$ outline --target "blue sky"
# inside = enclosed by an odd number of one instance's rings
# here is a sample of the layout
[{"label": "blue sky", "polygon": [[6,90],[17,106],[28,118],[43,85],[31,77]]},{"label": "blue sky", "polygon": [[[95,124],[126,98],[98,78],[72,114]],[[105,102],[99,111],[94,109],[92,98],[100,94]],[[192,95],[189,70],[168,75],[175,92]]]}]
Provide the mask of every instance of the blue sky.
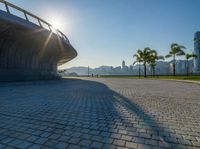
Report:
[{"label": "blue sky", "polygon": [[32,1],[26,0],[8,0],[11,2],[18,5],[51,22],[57,20],[62,23],[61,29],[68,37],[71,43],[78,50],[78,57],[70,62],[62,66],[61,68],[76,66],[86,66],[95,67],[103,65],[108,65],[117,66],[121,65],[122,60],[126,61],[127,65],[130,65],[133,61],[132,55],[136,52],[137,49],[142,49],[148,46],[158,51],[159,54],[166,55],[172,42],[176,42],[187,47],[187,52],[192,52],[193,48],[193,39],[194,33],[200,29],[200,17],[199,13],[200,7],[200,0],[36,0]]}]

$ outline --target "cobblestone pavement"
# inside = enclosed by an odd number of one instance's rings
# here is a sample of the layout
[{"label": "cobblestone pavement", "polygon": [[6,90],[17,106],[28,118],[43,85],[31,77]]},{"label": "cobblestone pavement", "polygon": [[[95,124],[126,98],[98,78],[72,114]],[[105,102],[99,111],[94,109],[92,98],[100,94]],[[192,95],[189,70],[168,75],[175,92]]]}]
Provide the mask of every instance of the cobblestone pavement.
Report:
[{"label": "cobblestone pavement", "polygon": [[30,82],[18,83],[6,83],[0,84],[0,148],[27,148],[31,149],[44,148],[54,148],[85,149],[89,148],[100,149],[122,149],[126,148],[141,149],[160,149],[169,148],[182,149],[186,148],[191,149],[200,148],[200,85],[188,83],[156,80],[118,79],[109,79],[97,78],[95,79],[67,79],[51,81]]}]

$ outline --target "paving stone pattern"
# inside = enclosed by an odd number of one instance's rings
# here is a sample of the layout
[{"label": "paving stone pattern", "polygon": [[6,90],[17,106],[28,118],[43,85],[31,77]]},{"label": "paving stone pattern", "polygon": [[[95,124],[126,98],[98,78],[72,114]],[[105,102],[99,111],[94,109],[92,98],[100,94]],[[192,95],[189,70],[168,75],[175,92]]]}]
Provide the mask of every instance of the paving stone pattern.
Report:
[{"label": "paving stone pattern", "polygon": [[26,149],[37,149],[41,148],[46,149],[56,148],[60,149],[64,148],[75,149],[124,149],[128,148],[133,149],[166,149],[170,148],[179,149],[196,149],[200,148],[200,85],[173,81],[125,79],[99,78],[88,78],[76,79],[66,79],[50,81],[27,82],[19,83],[0,83],[0,148],[10,149],[15,148]]}]

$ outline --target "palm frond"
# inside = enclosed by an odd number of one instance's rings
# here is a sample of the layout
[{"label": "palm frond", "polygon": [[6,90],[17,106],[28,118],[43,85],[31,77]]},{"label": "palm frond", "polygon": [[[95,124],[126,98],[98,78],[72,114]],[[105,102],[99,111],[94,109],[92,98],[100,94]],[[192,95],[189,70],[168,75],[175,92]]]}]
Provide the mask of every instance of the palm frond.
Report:
[{"label": "palm frond", "polygon": [[150,51],[152,49],[150,47],[146,47],[145,46],[144,51]]},{"label": "palm frond", "polygon": [[178,43],[172,43],[171,45],[171,49],[169,53],[169,54],[181,56],[179,55],[185,55],[184,51],[182,50],[185,49],[186,49],[185,46],[177,44]]},{"label": "palm frond", "polygon": [[138,54],[134,54],[133,57],[134,58],[135,56],[136,60],[139,56]]},{"label": "palm frond", "polygon": [[137,52],[139,54],[143,53],[142,50],[138,49]]},{"label": "palm frond", "polygon": [[185,52],[183,50],[179,49],[177,53],[175,54],[179,56],[185,55]]},{"label": "palm frond", "polygon": [[185,56],[185,57],[187,60],[190,59],[190,54],[187,53]]},{"label": "palm frond", "polygon": [[188,54],[188,52],[185,56],[185,57],[188,61],[190,58],[195,58],[199,57],[195,54]]},{"label": "palm frond", "polygon": [[173,48],[178,46],[178,44],[176,43],[172,43],[171,45],[171,49],[173,49]]},{"label": "palm frond", "polygon": [[169,54],[165,56],[165,58],[169,58],[172,57],[172,54]]},{"label": "palm frond", "polygon": [[134,65],[139,61],[134,61],[133,64]]},{"label": "palm frond", "polygon": [[191,54],[191,58],[196,58],[199,57],[195,54]]},{"label": "palm frond", "polygon": [[156,50],[151,50],[150,53],[150,55],[157,57],[158,54]]}]

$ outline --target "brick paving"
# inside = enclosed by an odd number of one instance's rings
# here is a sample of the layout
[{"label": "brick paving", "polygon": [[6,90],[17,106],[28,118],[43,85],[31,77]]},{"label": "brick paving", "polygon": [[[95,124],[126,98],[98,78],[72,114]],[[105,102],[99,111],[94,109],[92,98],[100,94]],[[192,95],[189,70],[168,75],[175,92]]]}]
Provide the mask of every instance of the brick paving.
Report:
[{"label": "brick paving", "polygon": [[49,81],[28,82],[18,83],[0,83],[0,149],[3,148],[37,149],[41,148],[48,149],[52,148],[87,149],[125,149],[129,148],[136,149],[165,149],[169,148],[182,149],[196,149],[200,148],[200,85],[188,83],[156,80],[150,80],[99,78],[94,78],[90,79],[68,79]]}]

